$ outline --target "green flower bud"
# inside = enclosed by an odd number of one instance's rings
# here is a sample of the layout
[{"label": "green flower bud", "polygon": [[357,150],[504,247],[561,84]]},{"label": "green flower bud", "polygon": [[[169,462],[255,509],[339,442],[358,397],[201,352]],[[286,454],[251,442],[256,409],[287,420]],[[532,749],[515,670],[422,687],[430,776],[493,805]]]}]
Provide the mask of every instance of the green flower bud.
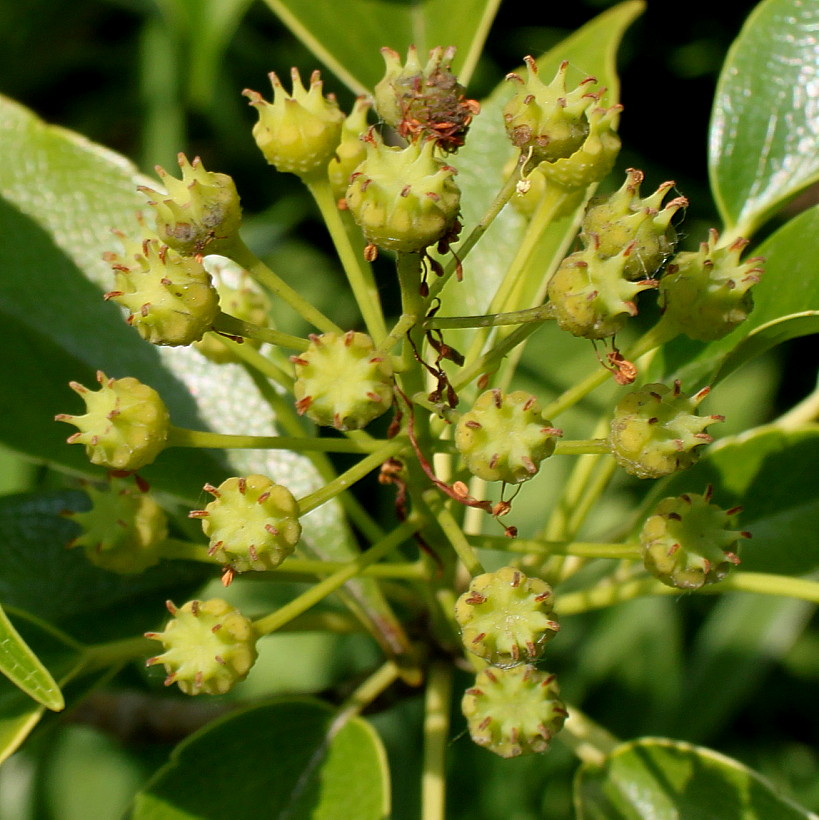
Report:
[{"label": "green flower bud", "polygon": [[467,720],[470,735],[475,743],[504,758],[548,751],[551,740],[562,728],[568,713],[559,696],[559,689],[554,675],[527,664],[508,668],[488,667],[477,674],[474,686],[466,691],[462,701],[462,711]]},{"label": "green flower bud", "polygon": [[133,471],[152,462],[165,447],[170,425],[168,412],[159,394],[150,387],[131,377],[116,380],[108,378],[99,370],[96,377],[102,388],[95,392],[75,382],[70,382],[69,386],[84,399],[87,410],[86,414],[79,416],[59,414],[54,419],[75,425],[80,430],[68,437],[68,442],[85,444],[88,457],[92,463],[117,470]]},{"label": "green flower bud", "polygon": [[624,267],[624,273],[628,279],[638,279],[652,276],[672,253],[677,241],[677,232],[671,224],[672,218],[688,204],[685,197],[677,197],[661,207],[664,196],[676,184],[672,181],[664,182],[650,197],[640,198],[640,185],[644,178],[642,171],[628,168],[626,181],[620,189],[612,194],[591,200],[583,220],[581,238],[586,245],[594,244],[599,256],[606,258],[618,255],[626,246],[633,246]]},{"label": "green flower bud", "polygon": [[[250,275],[244,270],[225,259],[210,257],[207,261],[208,269],[211,273],[218,294],[220,308],[222,312],[245,322],[264,327],[270,324],[270,302],[267,296],[258,288]],[[205,334],[202,339],[194,343],[194,347],[208,359],[219,364],[241,361],[240,357],[233,351],[238,343],[230,340],[225,344],[224,338],[214,332]],[[246,338],[240,343],[258,349],[262,344],[258,339]]]},{"label": "green flower bud", "polygon": [[[541,163],[538,167],[548,183],[557,186],[565,191],[585,191],[588,186],[605,178],[612,169],[620,150],[621,141],[616,131],[622,106],[617,104],[607,109],[595,106],[587,110],[589,129],[588,134],[580,146],[569,156],[558,158],[550,162]],[[574,209],[575,205],[572,200],[571,206],[567,206],[557,212],[556,217]]]},{"label": "green flower bud", "polygon": [[184,256],[218,252],[233,242],[241,224],[241,209],[235,185],[231,177],[226,174],[207,172],[197,156],[190,164],[182,152],[177,157],[183,175],[181,180],[172,177],[160,166],[155,167],[167,190],[167,195],[141,185],[138,189],[150,198],[148,204],[155,210],[157,234],[163,242]]},{"label": "green flower bud", "polygon": [[677,380],[672,388],[655,382],[627,394],[616,406],[611,424],[609,442],[616,461],[629,473],[640,478],[658,478],[692,466],[698,460],[700,448],[714,439],[704,430],[713,423],[723,421],[724,417],[716,415],[701,417],[696,415],[696,408],[709,393],[710,388],[705,388],[689,398],[680,391],[680,384]]},{"label": "green flower bud", "polygon": [[684,494],[679,497],[669,497],[661,500],[644,524],[640,537],[643,559],[646,569],[666,585],[681,589],[698,589],[705,585],[721,581],[740,561],[734,551],[740,538],[750,538],[750,533],[728,529],[728,518],[742,510],[738,507],[725,511],[710,502],[711,490],[710,486],[704,495]]},{"label": "green flower bud", "polygon": [[219,296],[205,267],[194,257],[185,257],[154,239],[145,239],[137,253],[135,246],[123,237],[126,250],[123,256],[108,252],[104,258],[111,263],[115,273],[115,289],[105,295],[105,299],[114,301],[130,311],[126,321],[146,340],[156,345],[185,346],[199,340],[212,326],[219,311]]},{"label": "green flower bud", "polygon": [[541,655],[546,643],[553,638],[560,627],[553,614],[553,593],[549,584],[537,578],[528,577],[514,567],[505,567],[495,572],[481,574],[473,578],[467,591],[456,601],[455,616],[461,628],[463,642],[466,649],[497,666],[515,665],[522,660],[533,661]]},{"label": "green flower bud", "polygon": [[224,694],[246,677],[257,657],[256,642],[257,638],[251,621],[224,600],[216,598],[205,601],[194,600],[177,609],[169,600],[166,605],[173,617],[162,633],[146,632],[146,638],[162,642],[165,652],[148,660],[147,665],[163,664],[167,673],[165,686],[177,683],[182,692],[189,695],[208,694]]},{"label": "green flower bud", "polygon": [[381,248],[407,253],[419,252],[457,232],[459,226],[457,220],[460,204],[460,192],[453,178],[455,169],[434,157],[435,143],[430,141],[414,143],[403,149],[386,146],[372,134],[366,142],[367,157],[354,172],[346,196],[347,206],[369,243]]},{"label": "green flower bud", "polygon": [[275,569],[292,553],[301,536],[298,503],[288,489],[261,475],[250,475],[246,477],[230,477],[217,488],[207,484],[204,489],[216,498],[202,510],[191,511],[190,518],[201,518],[204,534],[210,538],[208,553],[233,572],[262,571]]},{"label": "green flower bud", "polygon": [[139,481],[128,481],[110,477],[104,488],[89,484],[84,488],[91,502],[91,510],[84,512],[68,511],[64,514],[81,526],[83,533],[68,544],[70,548],[81,547],[92,564],[107,570],[123,574],[138,573],[158,563],[160,558],[160,546],[168,535],[167,516],[148,491],[147,485]]},{"label": "green flower bud", "polygon": [[374,89],[376,109],[380,117],[403,137],[412,140],[419,138],[435,141],[443,150],[454,151],[462,145],[471,120],[479,111],[479,103],[466,99],[465,90],[451,71],[451,64],[456,51],[455,47],[437,47],[431,50],[426,66],[422,67],[415,47],[410,45],[405,66],[401,64],[400,54],[389,48],[380,49],[386,64],[386,74]]},{"label": "green flower bud", "polygon": [[340,142],[345,115],[339,108],[334,95],[323,96],[320,72],[314,71],[311,77],[309,90],[305,89],[298,71],[295,67],[291,71],[293,92],[288,95],[275,73],[269,73],[274,93],[273,103],[266,102],[256,91],[247,90],[243,92],[258,111],[259,120],[253,129],[253,136],[267,161],[279,171],[293,173],[304,179],[317,172],[324,173]]},{"label": "green flower bud", "polygon": [[576,336],[596,340],[613,336],[622,329],[628,318],[638,313],[635,298],[639,292],[657,287],[656,281],[650,279],[634,282],[626,278],[625,269],[635,246],[631,244],[616,256],[604,259],[597,253],[596,239],[590,247],[566,257],[550,280],[547,289],[549,301],[547,311],[551,318],[555,318],[560,327]]},{"label": "green flower bud", "polygon": [[753,307],[753,299],[749,289],[759,281],[763,272],[762,257],[754,257],[740,263],[741,252],[750,242],[740,237],[726,246],[718,246],[719,233],[711,228],[708,241],[701,244],[699,251],[679,253],[668,266],[666,273],[660,281],[660,305],[665,317],[690,338],[702,341],[712,341],[724,337],[747,318]]},{"label": "green flower bud", "polygon": [[311,337],[311,344],[305,352],[291,358],[295,366],[296,379],[294,389],[298,413],[306,415],[317,424],[343,430],[361,429],[387,411],[392,404],[393,394],[392,364],[388,356],[378,355],[372,339],[366,334],[350,331],[345,334],[329,333]]},{"label": "green flower bud", "polygon": [[328,177],[335,197],[339,200],[343,200],[350,182],[351,175],[366,157],[366,148],[363,139],[368,127],[367,120],[367,115],[372,105],[369,99],[360,96],[356,101],[353,109],[349,116],[344,120],[340,142],[333,157],[328,164]]},{"label": "green flower bud", "polygon": [[471,408],[458,419],[455,434],[455,444],[473,475],[488,481],[502,481],[516,485],[531,478],[537,473],[541,461],[551,455],[555,449],[555,439],[563,432],[551,426],[551,422],[543,417],[540,406],[535,397],[523,391],[515,391],[506,395],[497,389],[484,392]]},{"label": "green flower bud", "polygon": [[527,81],[514,73],[507,75],[507,79],[515,81],[521,86],[504,108],[503,115],[507,132],[513,144],[523,152],[532,151],[530,163],[536,165],[542,162],[551,162],[573,155],[583,144],[591,131],[587,110],[597,102],[597,97],[588,90],[586,86],[597,81],[590,77],[583,80],[580,85],[570,91],[566,89],[566,74],[568,62],[562,62],[551,84],[545,85],[539,77],[537,63],[529,55],[525,59],[527,67]]}]

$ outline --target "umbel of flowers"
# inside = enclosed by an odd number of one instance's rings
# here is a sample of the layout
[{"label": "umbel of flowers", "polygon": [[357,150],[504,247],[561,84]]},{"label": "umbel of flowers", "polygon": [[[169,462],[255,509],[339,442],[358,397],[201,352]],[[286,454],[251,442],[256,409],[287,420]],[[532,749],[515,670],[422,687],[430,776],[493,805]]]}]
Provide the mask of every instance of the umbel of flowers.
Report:
[{"label": "umbel of flowers", "polygon": [[[685,197],[665,200],[675,183],[667,182],[641,197],[642,171],[629,169],[619,190],[594,198],[594,187],[612,168],[621,143],[616,131],[622,107],[604,103],[606,91],[588,76],[571,85],[572,68],[563,61],[547,83],[534,59],[526,57],[526,75],[509,74],[511,94],[501,113],[513,158],[489,216],[463,239],[457,153],[480,109],[453,72],[454,48],[435,48],[426,61],[411,47],[405,59],[385,48],[386,76],[346,116],[315,71],[306,87],[294,68],[290,93],[272,73],[273,101],[245,90],[258,117],[252,133],[266,161],[278,172],[296,174],[315,198],[362,316],[362,327],[342,328],[298,292],[298,274],[282,279],[243,244],[238,192],[230,178],[179,155],[180,180],[160,169],[156,188],[143,187],[154,224],[136,217],[130,230],[117,230],[123,250],[105,255],[114,272],[108,299],[147,343],[193,347],[212,361],[249,367],[292,433],[288,437],[230,435],[175,427],[158,391],[128,375],[112,379],[98,372],[99,390],[72,383],[87,412],[56,417],[78,428],[67,441],[84,446],[91,463],[114,473],[103,488],[89,484],[90,510],[72,516],[83,531],[74,541],[98,567],[129,574],[177,558],[204,561],[221,571],[224,584],[245,573],[275,580],[289,565],[320,573],[302,536],[303,516],[338,496],[374,545],[296,602],[253,621],[220,598],[167,605],[172,618],[163,630],[147,634],[164,649],[150,660],[187,694],[222,694],[244,679],[256,659],[256,641],[395,550],[418,545],[422,556],[404,581],[422,586],[423,611],[413,612],[413,629],[432,645],[419,654],[388,605],[366,624],[407,682],[420,683],[430,662],[447,656],[476,674],[461,704],[472,740],[501,757],[545,752],[568,718],[555,676],[539,666],[558,630],[562,577],[536,549],[487,572],[474,546],[488,544],[474,520],[498,521],[512,511],[514,498],[555,457],[592,454],[609,458],[636,479],[665,477],[694,465],[721,415],[697,415],[708,387],[686,395],[679,384],[647,383],[638,365],[623,358],[615,342],[646,300],[658,293],[661,318],[638,355],[681,333],[703,342],[723,337],[748,316],[762,260],[741,258],[745,240],[722,243],[714,230],[696,253],[675,253]],[[462,276],[481,276],[481,260],[469,255],[496,214],[511,200],[525,211],[535,232],[566,213],[577,214],[579,247],[551,269],[544,303],[518,312],[447,316],[447,297]],[[177,447],[273,448],[320,454],[324,486],[300,498],[275,475],[225,475],[203,488],[213,499],[189,516],[201,520],[203,543],[170,539],[168,518],[136,473]],[[605,368],[553,401],[510,386],[502,365],[530,323],[553,321],[567,333],[608,349],[604,363],[620,386],[638,383],[618,394],[606,438],[572,440],[550,421],[608,376]],[[648,517],[629,558],[642,557],[645,578],[688,591],[719,582],[739,563],[737,545],[748,533],[727,528],[732,514],[712,503],[710,491],[663,499]],[[394,487],[397,526],[385,536],[348,489],[378,469],[381,483]],[[291,309],[315,330],[303,338],[276,331],[267,314],[272,301]],[[448,328],[475,328],[473,349],[464,354],[452,347]],[[215,280],[212,272],[225,263],[236,268],[236,288]],[[401,304],[391,325],[380,301],[393,288]],[[338,473],[323,453],[336,453],[355,462]],[[396,277],[382,274],[394,257]],[[388,574],[400,561],[378,568]]]}]

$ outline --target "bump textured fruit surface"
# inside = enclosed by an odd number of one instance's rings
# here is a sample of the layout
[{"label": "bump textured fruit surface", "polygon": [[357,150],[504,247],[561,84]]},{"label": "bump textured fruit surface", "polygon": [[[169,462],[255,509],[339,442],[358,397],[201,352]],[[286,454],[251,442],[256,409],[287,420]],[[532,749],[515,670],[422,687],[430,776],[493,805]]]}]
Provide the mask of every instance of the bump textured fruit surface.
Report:
[{"label": "bump textured fruit surface", "polygon": [[252,622],[224,600],[216,598],[205,601],[194,600],[178,608],[168,601],[167,607],[173,616],[162,633],[146,633],[146,637],[161,642],[165,651],[147,661],[148,666],[163,664],[167,673],[165,685],[176,683],[185,694],[224,694],[246,677],[257,657],[256,636]]},{"label": "bump textured fruit surface", "polygon": [[567,716],[566,709],[560,698],[555,676],[526,663],[508,668],[488,667],[477,674],[474,686],[467,690],[462,700],[462,711],[467,720],[469,732],[474,742],[504,758],[548,751],[552,737],[562,728]]},{"label": "bump textured fruit surface", "polygon": [[461,629],[464,646],[472,653],[484,658],[494,665],[514,665],[524,660],[532,661],[539,657],[548,641],[557,633],[559,626],[553,611],[553,593],[550,585],[540,579],[531,577],[512,567],[504,567],[494,572],[481,574],[472,579],[468,590],[456,602],[455,615]]}]

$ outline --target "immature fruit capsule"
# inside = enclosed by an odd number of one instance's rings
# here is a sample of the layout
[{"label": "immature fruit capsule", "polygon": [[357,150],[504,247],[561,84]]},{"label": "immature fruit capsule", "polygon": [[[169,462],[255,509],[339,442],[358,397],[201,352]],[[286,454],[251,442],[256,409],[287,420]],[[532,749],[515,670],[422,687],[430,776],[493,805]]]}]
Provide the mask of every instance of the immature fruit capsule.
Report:
[{"label": "immature fruit capsule", "polygon": [[543,580],[528,577],[519,570],[511,567],[505,567],[493,572],[473,577],[468,590],[456,601],[455,616],[461,628],[464,646],[471,652],[498,666],[511,666],[524,660],[533,661],[541,655],[546,643],[554,637],[560,626],[554,617],[552,588]]},{"label": "immature fruit capsule", "polygon": [[96,393],[76,382],[70,382],[69,386],[84,399],[87,411],[84,415],[59,414],[54,419],[75,425],[80,430],[68,437],[68,443],[80,443],[86,445],[86,452],[91,463],[117,470],[133,471],[153,461],[166,445],[170,424],[168,411],[161,398],[155,390],[131,377],[120,379],[108,379],[102,371],[97,371],[97,379],[102,387]]},{"label": "immature fruit capsule", "polygon": [[692,466],[699,458],[699,448],[713,440],[704,430],[713,423],[723,421],[724,416],[714,415],[702,417],[696,415],[696,408],[711,390],[707,386],[690,398],[680,391],[680,381],[675,381],[673,388],[659,383],[649,384],[624,396],[616,406],[611,424],[609,442],[616,461],[629,473],[640,478],[658,478]]},{"label": "immature fruit capsule", "polygon": [[747,318],[753,307],[753,299],[749,289],[759,281],[763,272],[762,257],[754,257],[740,263],[740,256],[749,241],[740,237],[726,246],[718,246],[719,233],[711,228],[708,241],[701,244],[699,251],[681,253],[674,257],[660,283],[660,305],[666,319],[671,321],[680,331],[695,340],[710,341],[722,338]]},{"label": "immature fruit capsule", "polygon": [[363,138],[368,127],[367,116],[372,104],[368,98],[360,97],[356,100],[352,111],[344,121],[341,134],[341,139],[328,165],[327,174],[336,200],[343,200],[350,182],[350,177],[357,167],[366,158],[366,150]]},{"label": "immature fruit capsule", "polygon": [[192,511],[189,517],[202,519],[203,533],[210,538],[208,553],[222,563],[226,569],[239,572],[273,570],[293,552],[301,536],[298,503],[288,489],[261,475],[229,478],[217,487],[206,485],[204,489],[215,497],[203,510]]},{"label": "immature fruit capsule", "polygon": [[[270,302],[266,295],[257,287],[248,273],[227,260],[219,257],[210,257],[207,261],[209,270],[213,275],[214,283],[218,293],[221,312],[248,323],[262,327],[268,326],[270,321]],[[240,357],[234,352],[237,342],[233,341],[223,341],[225,337],[220,337],[215,333],[206,333],[200,341],[194,343],[194,347],[208,359],[219,364],[241,361]],[[244,338],[240,343],[257,349],[262,345],[261,341],[251,338]]]},{"label": "immature fruit capsule", "polygon": [[149,199],[148,204],[155,210],[156,230],[161,240],[180,254],[187,256],[205,253],[216,253],[233,242],[241,224],[241,210],[238,193],[231,177],[226,174],[207,172],[198,156],[190,163],[182,152],[177,159],[183,175],[181,180],[174,178],[160,166],[155,167],[167,190],[167,195],[144,186],[138,187]]},{"label": "immature fruit capsule", "polygon": [[269,74],[274,93],[273,103],[266,102],[259,93],[247,89],[242,93],[250,99],[250,104],[258,109],[259,120],[253,129],[253,136],[267,161],[279,171],[293,173],[305,179],[316,173],[323,173],[339,144],[345,115],[339,108],[334,95],[323,96],[320,72],[314,71],[311,77],[309,90],[305,89],[297,68],[291,70],[293,94],[287,94],[275,72]]},{"label": "immature fruit capsule", "polygon": [[711,492],[710,486],[704,495],[688,494],[662,499],[645,522],[640,537],[644,564],[647,570],[666,585],[681,589],[698,589],[705,585],[721,581],[733,567],[740,563],[735,551],[740,538],[750,538],[750,533],[728,529],[729,517],[741,511],[739,507],[725,511],[710,502]]},{"label": "immature fruit capsule", "polygon": [[194,600],[177,609],[169,600],[166,605],[173,617],[162,633],[146,632],[147,638],[161,642],[165,650],[162,654],[151,658],[146,662],[148,666],[163,664],[167,673],[165,686],[176,683],[185,694],[224,694],[246,677],[257,657],[256,642],[257,638],[251,621],[224,600],[215,598],[205,601]]},{"label": "immature fruit capsule", "polygon": [[673,252],[677,242],[677,233],[671,222],[678,212],[689,204],[684,196],[676,197],[662,207],[662,199],[675,184],[672,180],[661,184],[653,195],[640,199],[640,186],[644,178],[644,172],[631,168],[626,171],[626,180],[619,190],[607,196],[592,199],[583,218],[581,237],[585,245],[594,244],[598,255],[605,258],[618,255],[625,247],[632,245],[632,250],[624,267],[624,275],[630,279],[638,279],[652,276]]},{"label": "immature fruit capsule", "polygon": [[474,742],[504,758],[548,751],[551,740],[562,728],[568,714],[563,702],[559,698],[559,689],[553,674],[541,671],[528,663],[507,668],[488,667],[477,674],[474,686],[467,690],[462,700],[462,711],[467,720],[470,734]]},{"label": "immature fruit capsule", "polygon": [[[609,108],[594,106],[587,110],[589,129],[588,135],[578,149],[570,155],[550,162],[542,163],[538,167],[549,184],[559,187],[565,191],[585,192],[589,185],[598,182],[608,175],[613,167],[621,147],[621,141],[616,131],[622,106],[618,104]],[[554,215],[558,217],[574,207],[573,200],[571,207],[566,206]]]},{"label": "immature fruit capsule", "polygon": [[539,78],[537,64],[530,55],[525,58],[527,69],[527,77],[525,81],[515,73],[507,74],[507,79],[517,82],[520,86],[515,95],[504,107],[503,115],[507,133],[513,144],[523,152],[532,151],[530,163],[533,167],[541,162],[551,162],[571,155],[581,147],[589,134],[590,128],[587,110],[598,101],[586,86],[597,81],[593,77],[587,77],[574,89],[567,91],[566,82],[567,62],[562,62],[553,80],[547,85]]},{"label": "immature fruit capsule", "polygon": [[392,366],[388,357],[378,354],[371,338],[366,334],[350,331],[344,334],[330,333],[311,337],[311,342],[307,350],[291,358],[295,366],[296,379],[294,389],[297,410],[321,426],[333,426],[339,430],[361,429],[387,411],[392,404],[393,392]]},{"label": "immature fruit capsule", "polygon": [[426,66],[422,67],[416,48],[409,46],[406,63],[402,66],[400,55],[389,47],[380,49],[386,64],[386,74],[374,89],[376,109],[380,117],[403,137],[412,140],[419,138],[433,140],[444,150],[453,151],[462,145],[471,120],[479,111],[479,103],[466,98],[465,90],[451,71],[451,64],[456,52],[455,47],[437,47],[431,50]]},{"label": "immature fruit capsule", "polygon": [[126,253],[122,256],[112,253],[105,254],[115,272],[115,289],[104,296],[129,310],[126,321],[146,340],[156,345],[183,346],[196,342],[212,327],[219,310],[219,297],[209,274],[197,258],[183,256],[155,239],[145,239],[138,253],[126,239]]},{"label": "immature fruit capsule", "polygon": [[435,143],[431,141],[412,143],[403,149],[384,145],[376,135],[370,135],[366,142],[366,157],[353,174],[346,195],[347,206],[369,243],[381,248],[407,253],[419,252],[457,232],[460,192],[453,178],[456,170],[434,156]]},{"label": "immature fruit capsule", "polygon": [[576,336],[594,340],[611,337],[622,329],[629,317],[635,316],[638,310],[634,300],[639,292],[657,287],[657,282],[651,279],[634,282],[627,279],[625,270],[635,246],[633,242],[614,257],[601,258],[597,251],[596,239],[586,249],[574,253],[565,258],[550,280],[547,289],[549,299],[547,313],[556,320],[560,328]]},{"label": "immature fruit capsule", "polygon": [[552,455],[555,449],[555,438],[562,436],[562,431],[552,426],[550,421],[544,418],[539,404],[534,396],[522,391],[503,394],[498,388],[484,392],[469,410],[459,418],[455,432],[455,446],[464,458],[467,467],[473,475],[488,481],[502,481],[516,485],[531,478],[537,473],[541,461]]},{"label": "immature fruit capsule", "polygon": [[107,570],[123,574],[139,573],[159,562],[161,544],[166,539],[168,531],[166,514],[149,493],[146,487],[138,482],[109,478],[108,484],[101,488],[89,483],[84,489],[91,502],[91,509],[85,512],[69,511],[64,513],[82,527],[83,533],[69,542],[68,547],[81,547],[92,564]]}]

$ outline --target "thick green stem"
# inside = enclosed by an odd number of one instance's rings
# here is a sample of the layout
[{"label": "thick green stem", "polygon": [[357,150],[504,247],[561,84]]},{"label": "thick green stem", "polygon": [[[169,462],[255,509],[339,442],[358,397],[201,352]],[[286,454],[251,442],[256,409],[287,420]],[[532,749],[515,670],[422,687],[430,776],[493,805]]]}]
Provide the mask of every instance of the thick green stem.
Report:
[{"label": "thick green stem", "polygon": [[787,431],[791,431],[810,424],[815,424],[819,419],[819,385],[816,389],[788,411],[772,422],[771,426]]},{"label": "thick green stem", "polygon": [[561,732],[557,735],[558,739],[567,745],[577,756],[581,761],[599,766],[603,764],[607,756],[611,754],[620,742],[617,738],[587,716],[575,706],[568,706],[569,715]]},{"label": "thick green stem", "polygon": [[[686,591],[667,586],[654,578],[643,578],[566,594],[560,596],[560,615],[570,615],[606,607],[637,598],[652,595],[683,595]],[[819,582],[809,580],[763,573],[735,572],[719,583],[707,585],[688,594],[719,594],[730,591],[741,591],[795,598],[819,604]]]},{"label": "thick green stem", "polygon": [[533,308],[496,314],[458,317],[442,317],[436,316],[428,318],[422,324],[424,329],[438,329],[488,327],[525,324],[531,322],[543,322],[549,318],[546,306],[538,306]]},{"label": "thick green stem", "polygon": [[[290,557],[280,566],[273,570],[251,574],[245,577],[271,579],[276,578],[289,579],[290,576],[326,576],[348,567],[346,562],[306,559]],[[198,543],[174,539],[164,540],[159,549],[161,558],[175,560],[187,560],[219,565],[221,561],[208,554],[208,547]],[[361,574],[365,576],[405,580],[424,580],[427,576],[427,570],[420,561],[399,563],[379,564],[365,568]]]},{"label": "thick green stem", "polygon": [[146,658],[155,653],[157,646],[156,642],[144,637],[140,636],[85,647],[83,672],[87,673],[107,668],[131,661],[138,658]]},{"label": "thick green stem", "polygon": [[230,346],[231,353],[241,360],[247,367],[260,373],[285,389],[292,393],[294,381],[292,373],[285,370],[265,355],[261,354],[254,346],[247,344],[234,344],[224,337],[216,335],[226,346]]},{"label": "thick green stem", "polygon": [[[337,717],[333,724],[335,732],[352,717],[358,715],[374,701],[390,686],[400,677],[400,668],[392,661],[387,661],[363,682],[347,699],[339,708]],[[331,729],[331,736],[335,733]]]},{"label": "thick green stem", "polygon": [[305,351],[309,346],[309,340],[243,321],[227,313],[220,312],[215,320],[213,328],[216,332],[239,337],[248,338],[299,351]]},{"label": "thick green stem", "polygon": [[[397,272],[400,288],[402,307],[402,318],[406,317],[406,323],[414,318],[407,335],[407,341],[404,345],[403,352],[402,370],[400,374],[401,386],[407,396],[425,392],[426,383],[424,369],[416,360],[416,356],[424,356],[424,336],[419,324],[424,316],[427,303],[421,293],[421,281],[422,259],[419,253],[397,253]],[[428,420],[426,414],[418,413],[414,423],[416,439],[422,442],[428,436]]]},{"label": "thick green stem", "polygon": [[168,436],[168,447],[179,447],[225,449],[279,449],[300,452],[312,451],[342,453],[356,453],[376,452],[384,445],[384,441],[372,440],[368,442],[343,438],[331,438],[241,435],[225,434],[207,431],[196,431],[172,426]]},{"label": "thick green stem", "polygon": [[[554,187],[548,187],[543,197],[530,221],[517,252],[505,274],[487,310],[487,314],[499,313],[514,307],[510,302],[510,297],[515,291],[522,276],[528,271],[532,258],[543,233],[566,196]],[[476,333],[466,357],[467,361],[472,361],[479,355],[485,344],[489,330],[483,329]]]},{"label": "thick green stem", "polygon": [[520,344],[540,326],[535,323],[528,323],[519,326],[493,347],[459,371],[457,379],[453,380],[453,388],[459,390],[481,374],[491,372],[497,369],[498,363],[512,350]]},{"label": "thick green stem", "polygon": [[[568,479],[565,483],[559,500],[554,509],[542,534],[545,538],[554,540],[574,538],[583,519],[581,516],[575,529],[570,529],[569,520],[585,498],[587,485],[600,473],[610,478],[611,470],[605,468],[601,471],[599,454],[588,454],[578,458]],[[607,433],[609,424],[608,419],[599,421],[594,432],[602,438],[594,439],[606,445],[602,453],[609,453],[610,449],[602,437]],[[607,459],[606,466],[615,464],[614,459]],[[601,490],[606,486],[607,480],[602,485]]]},{"label": "thick green stem", "polygon": [[463,261],[513,195],[520,177],[521,170],[527,158],[522,153],[514,170],[506,180],[484,215],[472,230],[467,238],[458,244],[456,249],[457,259],[453,259],[446,267],[443,275],[430,285],[430,297],[436,296],[455,272],[459,263]]},{"label": "thick green stem", "polygon": [[361,573],[363,569],[379,560],[394,550],[420,527],[420,523],[415,519],[408,519],[387,535],[379,542],[338,571],[312,587],[304,593],[275,612],[254,622],[254,627],[260,635],[270,634],[309,609],[342,586],[348,581]]},{"label": "thick green stem", "polygon": [[453,677],[451,664],[436,661],[429,669],[425,698],[423,772],[422,779],[422,820],[446,820],[446,750],[450,740],[450,717]]},{"label": "thick green stem", "polygon": [[404,440],[394,439],[385,444],[379,442],[382,446],[352,467],[329,482],[314,492],[298,500],[300,515],[303,515],[327,502],[332,498],[348,489],[356,482],[378,467],[389,458],[395,455],[407,444]]},{"label": "thick green stem", "polygon": [[609,454],[611,451],[610,445],[606,439],[589,439],[587,440],[576,440],[556,441],[555,455]]},{"label": "thick green stem", "polygon": [[[509,538],[504,536],[476,535],[467,535],[468,541],[472,546],[483,549],[520,553],[533,553],[547,555],[570,555],[588,558],[639,559],[641,555],[640,545],[636,544],[628,544],[597,542],[565,541],[538,539]],[[561,613],[563,610],[561,597]]]},{"label": "thick green stem", "polygon": [[441,505],[437,493],[433,496],[425,494],[425,498],[432,502],[431,507],[439,525],[461,561],[471,576],[479,575],[485,571],[481,563],[477,557],[467,537],[451,512],[445,506]]},{"label": "thick green stem", "polygon": [[377,350],[377,354],[382,355],[387,355],[410,331],[418,322],[418,317],[410,314],[402,314],[387,336],[382,341]]},{"label": "thick green stem", "polygon": [[323,314],[293,288],[278,276],[251,252],[238,236],[236,242],[225,255],[245,269],[274,296],[281,299],[300,315],[303,319],[323,333],[331,332],[343,333],[342,329]]},{"label": "thick green stem", "polygon": [[378,347],[387,334],[380,298],[371,267],[363,258],[359,249],[354,248],[338,208],[328,179],[324,176],[318,179],[313,178],[305,182],[315,200],[332,240],[368,331]]}]

